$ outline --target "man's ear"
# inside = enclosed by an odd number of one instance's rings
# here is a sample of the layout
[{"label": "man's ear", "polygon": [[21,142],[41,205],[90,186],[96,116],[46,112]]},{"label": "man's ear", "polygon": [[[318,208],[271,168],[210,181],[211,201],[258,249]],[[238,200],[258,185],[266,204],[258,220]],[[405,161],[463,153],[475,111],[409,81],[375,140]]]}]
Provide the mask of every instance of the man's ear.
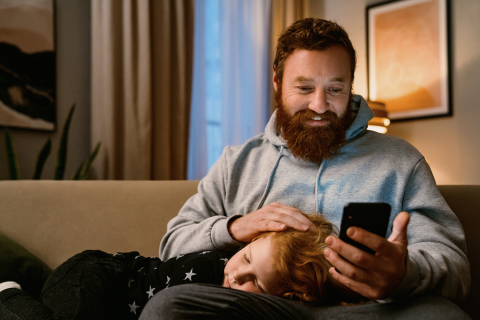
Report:
[{"label": "man's ear", "polygon": [[278,80],[276,76],[276,69],[274,69],[273,72],[272,83],[273,81],[274,90],[277,91],[278,87]]}]

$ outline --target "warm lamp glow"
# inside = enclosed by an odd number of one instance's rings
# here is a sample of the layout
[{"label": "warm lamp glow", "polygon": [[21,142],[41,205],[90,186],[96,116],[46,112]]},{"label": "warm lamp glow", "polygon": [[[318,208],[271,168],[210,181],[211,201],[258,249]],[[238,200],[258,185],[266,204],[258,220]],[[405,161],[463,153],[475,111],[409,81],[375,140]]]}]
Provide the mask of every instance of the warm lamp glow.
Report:
[{"label": "warm lamp glow", "polygon": [[387,127],[390,123],[390,120],[388,118],[388,113],[385,108],[385,104],[384,104],[380,102],[372,101],[368,100],[367,102],[369,106],[374,112],[375,115],[373,119],[371,119],[368,123],[368,130],[375,131],[383,134],[387,132]]},{"label": "warm lamp glow", "polygon": [[378,132],[383,134],[387,132],[387,128],[386,127],[373,125],[368,125],[367,129],[369,130]]}]

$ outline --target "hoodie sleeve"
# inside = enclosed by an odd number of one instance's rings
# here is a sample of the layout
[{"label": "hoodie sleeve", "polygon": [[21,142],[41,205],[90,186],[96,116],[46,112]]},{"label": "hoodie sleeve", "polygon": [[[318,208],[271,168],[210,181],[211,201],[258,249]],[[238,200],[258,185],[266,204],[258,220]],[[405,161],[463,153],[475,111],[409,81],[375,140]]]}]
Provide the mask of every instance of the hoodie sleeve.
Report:
[{"label": "hoodie sleeve", "polygon": [[234,240],[228,232],[227,225],[229,220],[238,217],[234,216],[229,217],[224,207],[224,201],[228,179],[227,170],[228,170],[226,152],[228,147],[223,150],[222,156],[219,159],[213,166],[205,178],[200,181],[198,188],[198,193],[191,197],[182,208],[177,216],[170,221],[167,226],[167,232],[162,240],[160,244],[159,255],[162,260],[181,254],[205,250],[219,250],[224,252],[232,250],[243,244]]},{"label": "hoodie sleeve", "polygon": [[406,264],[406,273],[402,282],[389,298],[386,302],[396,299],[422,294],[436,294],[454,300],[460,300],[468,294],[471,280],[469,263],[466,254],[466,245],[464,231],[458,219],[448,206],[437,187],[427,162],[423,159],[418,162],[409,179],[403,201],[403,210],[410,214],[411,218],[408,228],[408,258]]}]

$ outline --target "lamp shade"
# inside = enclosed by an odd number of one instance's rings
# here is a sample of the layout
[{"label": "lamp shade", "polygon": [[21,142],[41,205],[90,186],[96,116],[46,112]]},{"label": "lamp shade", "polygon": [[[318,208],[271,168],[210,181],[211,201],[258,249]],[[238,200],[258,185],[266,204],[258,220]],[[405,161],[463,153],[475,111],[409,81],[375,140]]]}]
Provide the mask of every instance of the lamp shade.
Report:
[{"label": "lamp shade", "polygon": [[388,116],[388,112],[386,111],[385,104],[380,102],[368,100],[367,101],[368,106],[373,110],[374,114],[374,118],[368,122],[368,130],[375,131],[381,133],[387,133],[387,128],[390,123]]}]

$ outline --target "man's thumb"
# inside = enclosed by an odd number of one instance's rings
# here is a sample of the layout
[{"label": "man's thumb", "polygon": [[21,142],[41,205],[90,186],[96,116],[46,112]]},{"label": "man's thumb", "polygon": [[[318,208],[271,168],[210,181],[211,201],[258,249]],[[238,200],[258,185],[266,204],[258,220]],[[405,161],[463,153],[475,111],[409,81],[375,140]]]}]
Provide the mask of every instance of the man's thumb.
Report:
[{"label": "man's thumb", "polygon": [[408,246],[407,229],[410,219],[410,215],[406,212],[400,212],[395,219],[393,223],[393,229],[388,241],[393,242],[397,242],[403,243]]}]

